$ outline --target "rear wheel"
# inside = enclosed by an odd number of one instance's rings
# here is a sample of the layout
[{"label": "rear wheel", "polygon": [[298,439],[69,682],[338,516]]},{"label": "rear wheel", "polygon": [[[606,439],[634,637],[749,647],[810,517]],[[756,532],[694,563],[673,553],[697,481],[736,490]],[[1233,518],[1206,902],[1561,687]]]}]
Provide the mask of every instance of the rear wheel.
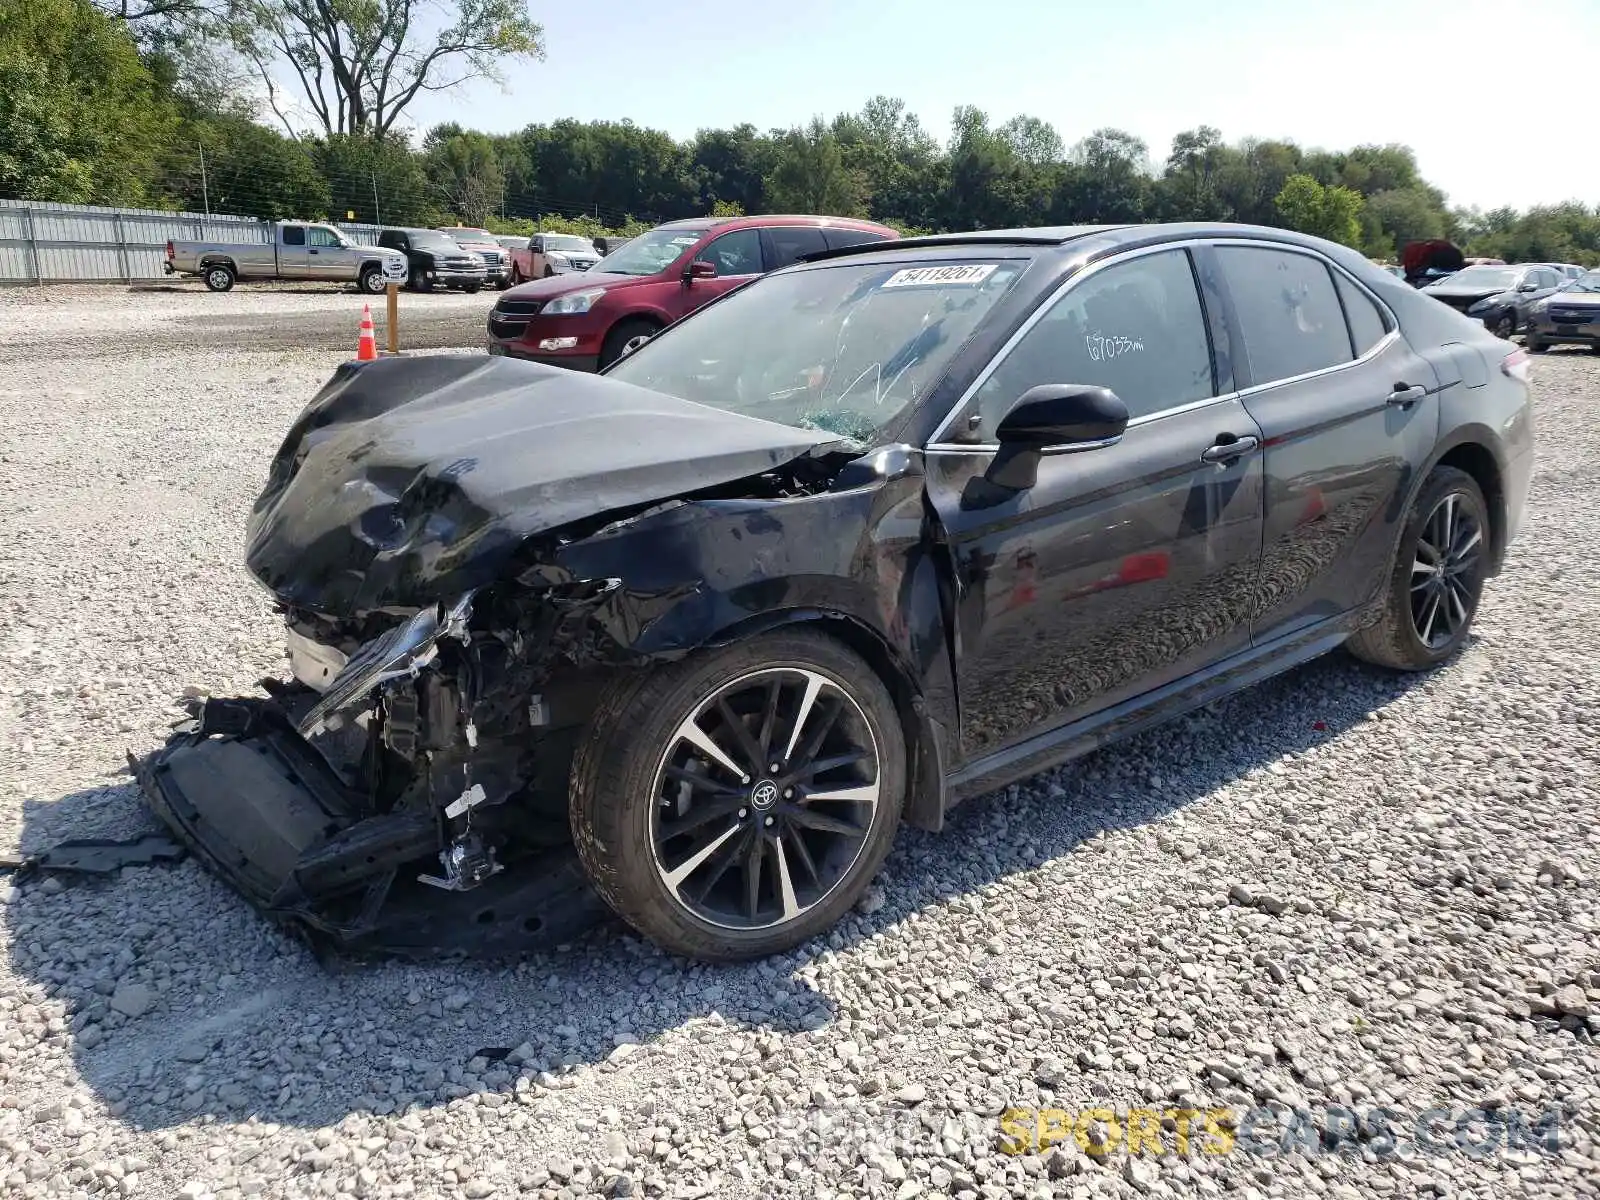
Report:
[{"label": "rear wheel", "polygon": [[229,264],[211,264],[205,268],[203,279],[208,289],[214,292],[226,292],[232,289],[236,280],[236,273]]},{"label": "rear wheel", "polygon": [[1491,528],[1484,496],[1476,481],[1463,470],[1441,466],[1431,471],[1407,519],[1384,597],[1382,619],[1352,637],[1347,646],[1359,658],[1398,670],[1425,670],[1444,662],[1465,643],[1481,594],[1491,557]]},{"label": "rear wheel", "polygon": [[710,961],[729,961],[781,952],[829,928],[855,903],[888,853],[898,822],[905,785],[905,747],[897,710],[883,682],[859,657],[826,635],[808,630],[784,630],[725,647],[613,685],[600,702],[574,759],[570,819],[579,856],[592,883],[613,909],[639,931],[668,950]]},{"label": "rear wheel", "polygon": [[629,318],[617,323],[608,333],[604,341],[598,365],[602,369],[641,346],[660,330],[660,324],[645,318]]}]

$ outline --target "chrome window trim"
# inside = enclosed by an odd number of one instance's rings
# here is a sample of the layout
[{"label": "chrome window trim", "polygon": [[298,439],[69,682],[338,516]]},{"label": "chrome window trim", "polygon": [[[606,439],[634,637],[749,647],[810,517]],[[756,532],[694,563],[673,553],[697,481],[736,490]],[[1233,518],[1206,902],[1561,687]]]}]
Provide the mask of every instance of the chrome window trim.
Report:
[{"label": "chrome window trim", "polygon": [[[1000,447],[995,443],[959,443],[940,440],[963,410],[1021,340],[1074,286],[1103,269],[1155,253],[1176,249],[1242,246],[1305,254],[1337,272],[1377,306],[1386,326],[1386,335],[1363,354],[1348,361],[1295,376],[1283,378],[1142,415],[1129,420],[1128,429],[1158,419],[1358,366],[1372,360],[1399,340],[1399,321],[1391,308],[1364,283],[1339,264],[1313,248],[1260,238],[1223,238],[1207,236],[1135,248],[1089,265],[1062,282],[1001,347],[984,371],[971,383],[925,444],[925,452],[940,454],[995,453]],[[1196,290],[1204,310],[1205,300]]]}]

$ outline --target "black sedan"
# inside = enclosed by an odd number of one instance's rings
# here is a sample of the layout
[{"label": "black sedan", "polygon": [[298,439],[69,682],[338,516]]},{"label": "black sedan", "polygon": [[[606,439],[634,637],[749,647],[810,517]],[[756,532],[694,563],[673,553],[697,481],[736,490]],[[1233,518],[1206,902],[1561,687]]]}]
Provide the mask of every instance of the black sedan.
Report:
[{"label": "black sedan", "polygon": [[153,806],[211,867],[266,911],[337,946],[406,952],[511,950],[569,937],[606,905],[664,948],[713,961],[772,954],[829,929],[862,896],[902,823],[938,830],[956,803],[1197,707],[1341,645],[1381,667],[1413,672],[1440,666],[1465,643],[1483,587],[1521,524],[1533,449],[1525,355],[1345,248],[1282,231],[1225,225],[1051,228],[936,237],[836,250],[733,291],[592,378],[501,357],[405,357],[342,367],[290,428],[250,520],[247,564],[283,611],[293,681],[267,681],[264,696],[197,701],[192,725],[135,768]]},{"label": "black sedan", "polygon": [[1462,312],[1467,312],[1487,298],[1507,292],[1525,294],[1560,285],[1561,277],[1555,268],[1542,265],[1473,265],[1421,289],[1424,294]]},{"label": "black sedan", "polygon": [[1529,352],[1539,353],[1554,344],[1585,345],[1600,352],[1600,270],[1593,270],[1543,298],[1528,309],[1524,343]]},{"label": "black sedan", "polygon": [[1533,305],[1552,294],[1570,281],[1556,264],[1534,264],[1525,268],[1514,268],[1522,271],[1511,288],[1476,301],[1466,308],[1467,315],[1483,322],[1486,327],[1500,337],[1508,339],[1524,330],[1528,322],[1528,314]]}]

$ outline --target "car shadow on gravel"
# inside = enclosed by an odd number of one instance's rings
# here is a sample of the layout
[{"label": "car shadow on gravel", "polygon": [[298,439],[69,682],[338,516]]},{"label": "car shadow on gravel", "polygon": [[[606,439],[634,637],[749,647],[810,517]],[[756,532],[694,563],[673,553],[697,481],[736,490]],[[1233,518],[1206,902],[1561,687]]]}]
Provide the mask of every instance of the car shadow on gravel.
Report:
[{"label": "car shadow on gravel", "polygon": [[[125,868],[118,878],[69,882],[29,879],[0,910],[12,971],[64,1007],[67,1028],[13,1024],[23,1037],[68,1047],[83,1081],[122,1119],[141,1128],[163,1128],[208,1114],[223,1120],[257,1119],[298,1127],[322,1127],[355,1112],[387,1114],[473,1095],[494,1107],[565,1085],[572,1068],[609,1066],[624,1057],[650,1072],[652,1036],[701,1018],[725,1024],[717,1036],[748,1027],[789,1035],[826,1028],[835,1017],[834,1002],[808,978],[823,956],[848,954],[914,916],[1077,852],[1103,832],[1150,825],[1252,773],[1341,735],[1429,677],[1385,674],[1336,653],[1144,734],[958,808],[942,835],[905,830],[867,902],[829,933],[788,954],[756,963],[714,967],[673,959],[612,924],[572,946],[512,963],[319,962],[197,866]],[[156,825],[131,782],[25,805],[23,847],[35,851],[63,837],[123,835]]]}]

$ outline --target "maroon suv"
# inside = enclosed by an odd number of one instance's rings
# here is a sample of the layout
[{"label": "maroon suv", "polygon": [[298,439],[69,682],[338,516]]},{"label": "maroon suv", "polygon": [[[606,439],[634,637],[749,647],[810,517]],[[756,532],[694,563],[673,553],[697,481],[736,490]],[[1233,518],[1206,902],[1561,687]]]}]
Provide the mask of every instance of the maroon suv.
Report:
[{"label": "maroon suv", "polygon": [[899,236],[886,226],[853,219],[804,215],[692,219],[667,223],[633,239],[586,272],[559,275],[522,284],[502,294],[488,318],[488,351],[588,371],[605,367],[673,321],[756,276],[792,263],[805,254]]}]

